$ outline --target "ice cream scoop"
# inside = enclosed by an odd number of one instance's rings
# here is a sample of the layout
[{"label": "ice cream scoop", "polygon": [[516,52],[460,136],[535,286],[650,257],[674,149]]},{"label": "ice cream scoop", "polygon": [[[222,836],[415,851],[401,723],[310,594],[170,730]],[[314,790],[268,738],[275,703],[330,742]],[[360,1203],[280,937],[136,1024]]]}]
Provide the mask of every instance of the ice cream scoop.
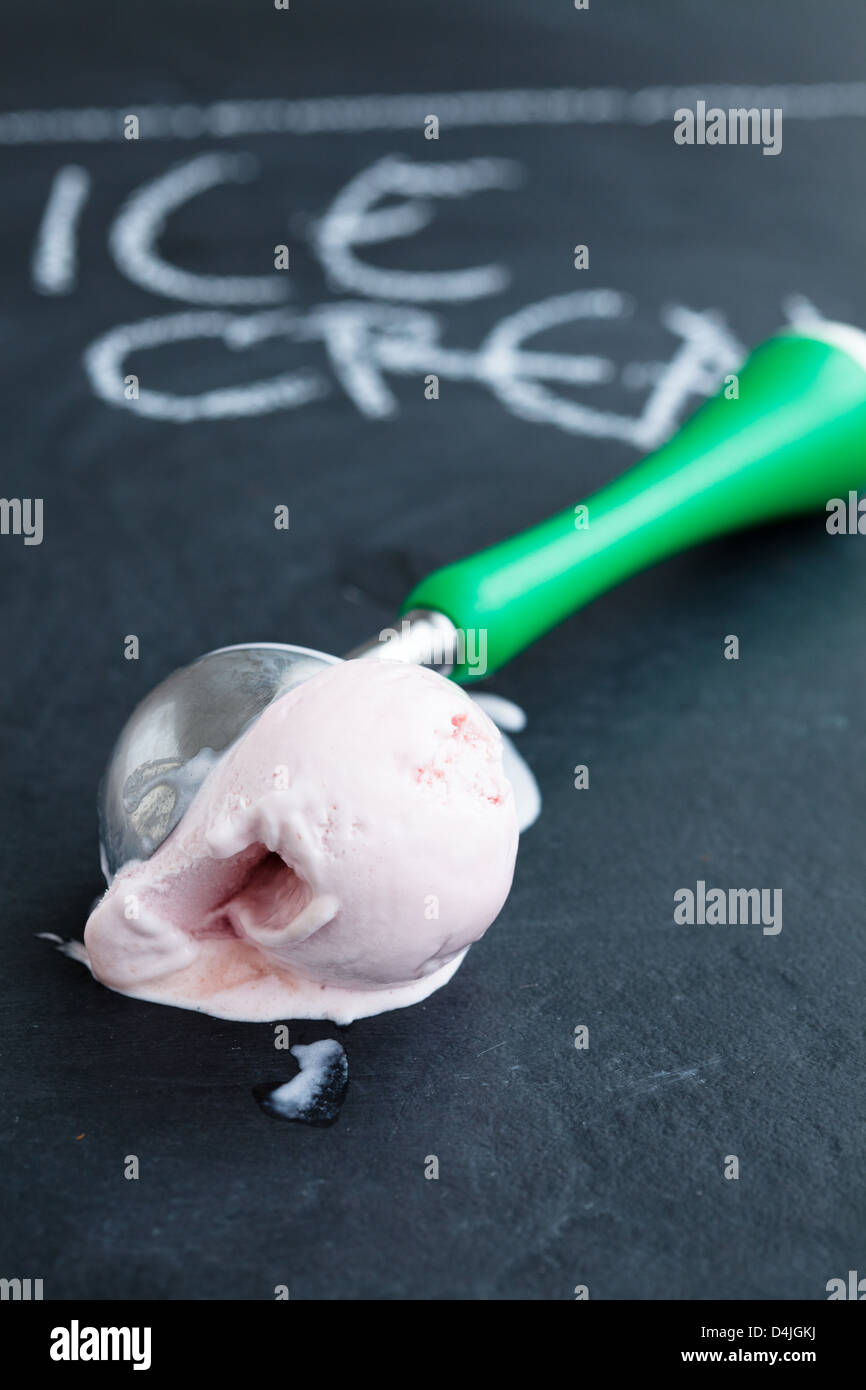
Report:
[{"label": "ice cream scoop", "polygon": [[500,732],[461,688],[420,666],[353,660],[325,667],[268,706],[239,741],[212,768],[175,830],[151,856],[123,867],[86,924],[85,943],[93,975],[113,988],[137,997],[241,1019],[330,1018],[341,1023],[421,1000],[450,979],[470,944],[481,936],[501,909],[511,885],[518,834],[513,792],[503,770]]},{"label": "ice cream scoop", "polygon": [[[275,643],[215,651],[170,676],[134,712],[117,744],[104,779],[100,811],[102,858],[111,889],[88,923],[87,942],[96,975],[127,992],[238,1017],[327,1016],[344,1020],[422,998],[454,972],[464,951],[495,915],[507,890],[513,850],[505,790],[479,818],[477,760],[502,777],[490,733],[471,701],[453,706],[475,741],[445,732],[451,754],[462,748],[474,792],[429,749],[430,728],[415,730],[430,758],[400,741],[403,760],[432,771],[409,792],[381,738],[384,727],[416,727],[403,699],[429,712],[429,681],[459,703],[457,687],[414,670],[366,660],[341,666],[328,654]],[[716,399],[705,404],[664,447],[579,505],[426,578],[407,596],[400,626],[357,649],[366,658],[395,656],[465,682],[492,672],[572,612],[649,564],[728,531],[827,506],[866,479],[866,336],[855,328],[818,322],[800,330],[786,330],[757,349]],[[315,810],[327,832],[327,805],[306,795],[320,767],[335,788],[343,775],[356,822],[371,831],[361,864],[351,835],[327,873],[306,851]],[[294,801],[264,788],[279,746],[287,763],[297,754],[296,794],[309,812],[302,828],[290,832]],[[345,669],[360,698],[330,726],[314,718],[315,701],[336,690]],[[447,903],[447,917],[415,924],[419,895]],[[392,800],[381,801],[368,750],[379,748]],[[395,698],[378,724],[363,695],[387,690]],[[245,803],[228,821],[220,818],[221,799],[237,794]],[[341,818],[328,843],[341,844],[347,823]],[[430,835],[420,829],[420,806],[432,817]],[[462,883],[462,906],[454,901],[449,883]],[[474,854],[474,878],[462,853]]]}]

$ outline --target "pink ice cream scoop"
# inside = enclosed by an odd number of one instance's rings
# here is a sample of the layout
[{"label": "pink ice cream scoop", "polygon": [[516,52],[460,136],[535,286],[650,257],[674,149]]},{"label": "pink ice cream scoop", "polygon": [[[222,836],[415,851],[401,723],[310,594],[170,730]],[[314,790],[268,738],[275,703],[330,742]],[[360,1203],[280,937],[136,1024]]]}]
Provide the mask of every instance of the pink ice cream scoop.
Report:
[{"label": "pink ice cream scoop", "polygon": [[388,661],[352,660],[326,668],[271,704],[210,772],[179,824],[149,860],[126,863],[89,918],[84,939],[93,973],[104,985],[137,997],[237,1019],[328,1018],[341,1023],[419,1001],[446,983],[501,909],[511,884],[519,830],[512,789],[504,773],[500,734],[482,710],[457,686],[430,670]]}]

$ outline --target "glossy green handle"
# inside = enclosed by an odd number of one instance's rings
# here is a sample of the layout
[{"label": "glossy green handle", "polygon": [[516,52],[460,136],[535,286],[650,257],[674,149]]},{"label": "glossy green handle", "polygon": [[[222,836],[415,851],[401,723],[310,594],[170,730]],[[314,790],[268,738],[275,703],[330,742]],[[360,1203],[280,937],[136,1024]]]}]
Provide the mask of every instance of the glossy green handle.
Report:
[{"label": "glossy green handle", "polygon": [[[731,398],[733,387],[701,407],[666,445],[586,500],[588,524],[582,529],[574,506],[524,532],[431,574],[411,592],[401,610],[431,609],[444,613],[462,631],[487,629],[487,675],[576,610],[626,578],[668,556],[724,532],[826,506],[830,498],[847,493],[866,481],[866,336],[855,329],[820,324],[814,332],[781,333],[755,350],[738,374],[738,397]],[[463,666],[454,671],[455,680],[468,681],[480,673]]]}]

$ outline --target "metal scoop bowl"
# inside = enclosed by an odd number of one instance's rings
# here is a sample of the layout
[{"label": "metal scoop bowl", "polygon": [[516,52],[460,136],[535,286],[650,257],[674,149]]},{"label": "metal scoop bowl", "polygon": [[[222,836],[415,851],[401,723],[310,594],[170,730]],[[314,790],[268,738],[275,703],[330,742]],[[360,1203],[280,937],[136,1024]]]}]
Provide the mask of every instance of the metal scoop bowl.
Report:
[{"label": "metal scoop bowl", "polygon": [[[107,883],[128,860],[147,860],[179,822],[211,768],[261,714],[268,705],[320,671],[341,661],[340,657],[304,647],[277,643],[250,643],[217,649],[174,671],[138,704],[118,737],[100,787],[98,803],[101,864]],[[439,614],[409,613],[397,638],[386,643],[374,638],[349,656],[385,657],[431,665],[447,675],[451,666],[435,657],[442,649],[442,639],[434,646],[427,640],[434,629],[441,634],[452,625]]]}]

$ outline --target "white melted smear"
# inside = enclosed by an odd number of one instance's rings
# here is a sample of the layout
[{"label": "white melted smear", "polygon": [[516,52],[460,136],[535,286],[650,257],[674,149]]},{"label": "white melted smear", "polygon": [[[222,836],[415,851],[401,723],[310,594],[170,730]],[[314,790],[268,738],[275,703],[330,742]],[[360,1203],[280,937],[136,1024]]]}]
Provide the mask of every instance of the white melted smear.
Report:
[{"label": "white melted smear", "polygon": [[90,965],[88,955],[83,942],[74,939],[66,940],[53,933],[44,932],[35,934],[40,939],[46,940],[54,944],[61,953],[70,958],[86,965]]},{"label": "white melted smear", "polygon": [[299,1063],[300,1071],[293,1079],[268,1094],[265,1108],[271,1113],[285,1119],[317,1124],[331,1123],[339,1113],[348,1080],[348,1064],[345,1052],[340,1043],[332,1039],[325,1039],[308,1045],[296,1045],[289,1050]]},{"label": "white melted smear", "polygon": [[518,819],[518,824],[521,834],[533,824],[540,814],[542,806],[541,792],[533,772],[508,736],[508,732],[520,732],[526,727],[526,713],[516,704],[498,695],[481,693],[472,697],[499,729],[502,737],[504,770],[514,790]]}]

